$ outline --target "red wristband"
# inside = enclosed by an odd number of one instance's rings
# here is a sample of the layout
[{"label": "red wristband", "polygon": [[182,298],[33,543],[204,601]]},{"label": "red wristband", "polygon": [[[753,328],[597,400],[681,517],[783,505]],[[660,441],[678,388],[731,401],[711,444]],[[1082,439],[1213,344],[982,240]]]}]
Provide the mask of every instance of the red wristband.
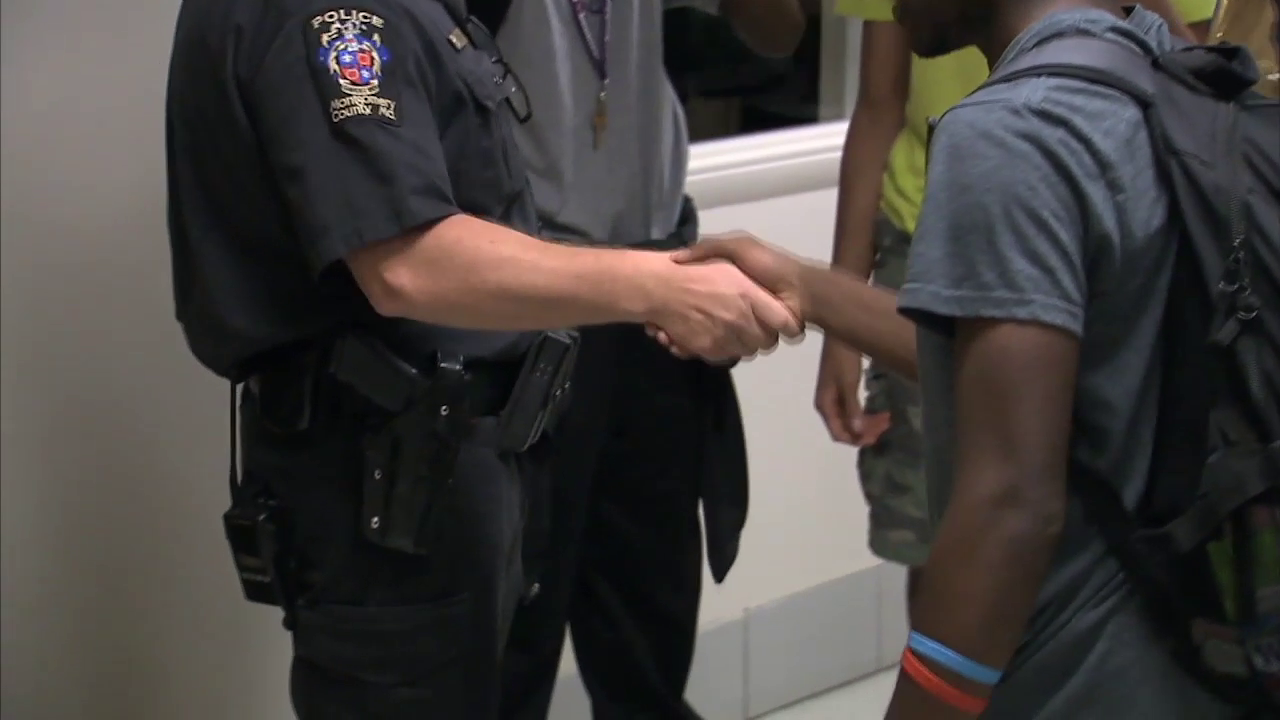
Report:
[{"label": "red wristband", "polygon": [[914,653],[911,649],[907,647],[902,656],[902,667],[906,674],[928,693],[956,709],[979,717],[987,709],[988,700],[967,693],[955,687],[940,677],[927,667]]}]

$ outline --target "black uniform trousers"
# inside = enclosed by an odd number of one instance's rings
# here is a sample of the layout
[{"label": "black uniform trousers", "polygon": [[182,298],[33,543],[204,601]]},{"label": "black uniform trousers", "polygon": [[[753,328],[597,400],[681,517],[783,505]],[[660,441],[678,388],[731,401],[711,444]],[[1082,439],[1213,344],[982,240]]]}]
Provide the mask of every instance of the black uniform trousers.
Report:
[{"label": "black uniform trousers", "polygon": [[702,532],[698,514],[702,440],[697,429],[694,363],[677,360],[633,325],[584,329],[568,410],[556,430],[558,450],[552,464],[552,500],[536,591],[518,611],[506,656],[503,719],[540,720],[546,717],[568,624],[581,676],[591,696],[595,718],[697,718],[682,700],[694,648],[702,575]]},{"label": "black uniform trousers", "polygon": [[283,433],[270,430],[254,410],[254,394],[246,392],[242,404],[245,483],[265,483],[292,521],[304,584],[294,632],[290,693],[299,720],[483,720],[497,716],[500,659],[512,616],[524,586],[521,567],[522,537],[529,473],[537,470],[536,451],[516,458],[474,445],[462,448],[455,477],[455,521],[437,552],[422,557],[379,547],[365,540],[360,527],[363,420],[331,380],[330,391],[319,390],[312,426],[303,432]]},{"label": "black uniform trousers", "polygon": [[[695,644],[702,577],[702,526],[699,520],[700,501],[706,521],[707,551],[715,580],[722,580],[735,559],[747,504],[746,458],[740,414],[728,369],[675,358],[634,324],[584,328],[568,409],[556,428],[551,480],[552,492],[546,531],[531,528],[528,552],[538,585],[518,610],[505,657],[502,716],[503,720],[544,720],[554,688],[567,624],[581,676],[590,695],[595,720],[674,720],[699,718],[683,699]],[[677,243],[686,244],[697,236],[692,205],[688,205]]]}]

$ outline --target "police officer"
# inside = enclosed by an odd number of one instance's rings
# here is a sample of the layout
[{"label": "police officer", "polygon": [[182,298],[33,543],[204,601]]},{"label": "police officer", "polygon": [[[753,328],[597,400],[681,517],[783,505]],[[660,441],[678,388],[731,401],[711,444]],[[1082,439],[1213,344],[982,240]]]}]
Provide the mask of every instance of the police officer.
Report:
[{"label": "police officer", "polygon": [[332,0],[185,0],[180,13],[171,62],[167,111],[170,231],[177,315],[193,353],[208,369],[242,387],[239,409],[243,466],[225,521],[236,567],[248,598],[282,606],[293,637],[291,695],[298,718],[485,720],[496,713],[499,662],[513,610],[524,587],[521,558],[525,513],[548,439],[541,432],[572,365],[573,337],[540,329],[618,322],[653,322],[699,355],[726,358],[753,353],[800,329],[788,308],[726,263],[681,267],[662,252],[575,247],[538,240],[535,212],[512,135],[513,124],[530,117],[528,100],[491,41],[458,0],[368,0],[358,6],[328,5]]}]

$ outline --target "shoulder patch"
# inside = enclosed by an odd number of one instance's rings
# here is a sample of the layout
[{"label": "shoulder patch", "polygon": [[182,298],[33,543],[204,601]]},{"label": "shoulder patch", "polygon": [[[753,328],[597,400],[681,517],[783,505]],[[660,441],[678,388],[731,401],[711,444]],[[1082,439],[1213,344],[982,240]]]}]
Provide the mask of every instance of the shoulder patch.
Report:
[{"label": "shoulder patch", "polygon": [[376,13],[355,8],[340,8],[325,11],[314,16],[306,23],[307,46],[313,54],[313,71],[332,123],[337,124],[362,118],[398,126],[400,122],[398,97],[393,82],[395,67],[391,49],[385,41],[387,21]]}]

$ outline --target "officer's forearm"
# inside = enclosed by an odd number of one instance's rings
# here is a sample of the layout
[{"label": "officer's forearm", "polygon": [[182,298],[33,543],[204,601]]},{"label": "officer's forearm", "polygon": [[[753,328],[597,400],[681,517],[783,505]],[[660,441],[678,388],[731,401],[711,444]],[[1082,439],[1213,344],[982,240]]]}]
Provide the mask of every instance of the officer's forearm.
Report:
[{"label": "officer's forearm", "polygon": [[347,260],[354,276],[376,310],[384,315],[461,328],[516,331],[620,322],[649,321],[662,298],[662,279],[673,266],[664,253],[579,247],[549,243],[473,217],[458,214],[441,222],[427,232],[382,243],[357,251]]},{"label": "officer's forearm", "polygon": [[896,373],[911,380],[917,377],[915,325],[897,312],[896,293],[872,286],[846,271],[806,265],[801,278],[808,314],[807,320],[818,326],[828,335],[874,359]]}]

